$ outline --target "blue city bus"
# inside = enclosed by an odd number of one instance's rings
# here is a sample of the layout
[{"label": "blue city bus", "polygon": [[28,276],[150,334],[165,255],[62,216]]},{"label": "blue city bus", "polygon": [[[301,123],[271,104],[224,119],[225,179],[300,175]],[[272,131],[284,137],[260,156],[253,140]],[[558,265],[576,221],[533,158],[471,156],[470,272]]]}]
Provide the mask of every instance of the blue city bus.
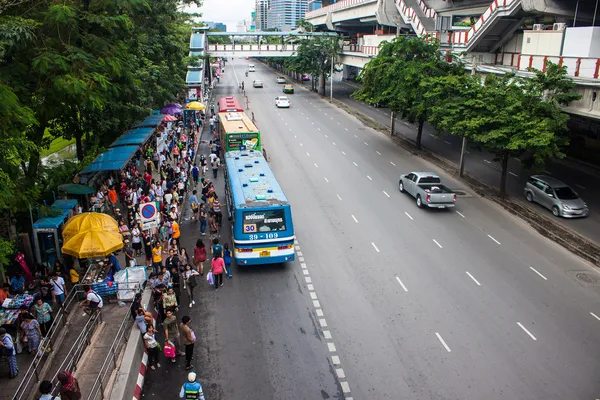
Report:
[{"label": "blue city bus", "polygon": [[294,260],[294,231],[290,205],[268,164],[260,151],[248,150],[226,152],[225,157],[225,189],[232,229],[233,247],[233,255],[238,265],[251,265],[290,262]]}]

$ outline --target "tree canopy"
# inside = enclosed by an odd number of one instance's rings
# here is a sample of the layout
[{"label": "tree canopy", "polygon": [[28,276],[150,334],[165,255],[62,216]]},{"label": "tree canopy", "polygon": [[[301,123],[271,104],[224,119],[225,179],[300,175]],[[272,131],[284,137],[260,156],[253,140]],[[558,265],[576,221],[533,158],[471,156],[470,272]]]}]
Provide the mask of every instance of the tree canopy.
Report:
[{"label": "tree canopy", "polygon": [[[148,0],[66,0],[59,2],[26,2],[14,0],[0,5],[0,117],[3,122],[0,132],[0,178],[3,182],[0,198],[0,212],[19,212],[38,202],[44,177],[40,172],[40,151],[49,145],[53,138],[75,139],[78,160],[82,161],[112,141],[135,122],[148,115],[151,111],[173,100],[184,91],[190,29],[189,16],[179,10],[181,2],[177,0],[152,1]],[[201,0],[187,0],[182,2],[201,5]]]}]

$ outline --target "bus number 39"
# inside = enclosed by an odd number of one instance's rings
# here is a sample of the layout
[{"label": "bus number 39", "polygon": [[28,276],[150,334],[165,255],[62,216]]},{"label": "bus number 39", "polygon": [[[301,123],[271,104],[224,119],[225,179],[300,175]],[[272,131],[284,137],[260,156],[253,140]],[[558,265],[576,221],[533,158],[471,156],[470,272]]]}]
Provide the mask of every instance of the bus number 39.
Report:
[{"label": "bus number 39", "polygon": [[[269,239],[278,238],[278,234],[276,233],[266,233],[265,235],[267,239]],[[249,237],[250,240],[257,240],[259,239],[259,235],[255,234],[250,234]]]}]

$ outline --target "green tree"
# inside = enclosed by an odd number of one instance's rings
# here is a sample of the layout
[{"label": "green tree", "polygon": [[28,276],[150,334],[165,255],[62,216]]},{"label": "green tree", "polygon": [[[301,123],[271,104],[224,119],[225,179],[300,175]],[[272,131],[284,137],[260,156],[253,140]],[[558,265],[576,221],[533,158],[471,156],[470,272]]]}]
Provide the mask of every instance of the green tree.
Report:
[{"label": "green tree", "polygon": [[[319,93],[325,96],[325,82],[330,74],[332,62],[335,64],[340,48],[337,37],[312,37],[299,40],[299,45],[296,56],[290,59],[288,63],[288,67],[295,72],[311,74],[315,78],[319,78]],[[315,87],[315,82],[313,82],[313,90]]]},{"label": "green tree", "polygon": [[[360,77],[362,84],[361,88],[352,95],[356,98],[371,103],[377,103],[386,104],[392,112],[392,122],[395,120],[396,113],[400,113],[402,117],[409,121],[418,123],[416,145],[420,150],[423,127],[428,117],[428,108],[420,106],[424,96],[422,83],[425,79],[457,73],[463,73],[460,65],[447,63],[443,58],[439,48],[439,43],[431,38],[417,38],[399,37],[389,42],[383,42],[380,46],[378,55],[369,62],[362,71]],[[392,123],[391,127],[393,135],[394,124]]]}]

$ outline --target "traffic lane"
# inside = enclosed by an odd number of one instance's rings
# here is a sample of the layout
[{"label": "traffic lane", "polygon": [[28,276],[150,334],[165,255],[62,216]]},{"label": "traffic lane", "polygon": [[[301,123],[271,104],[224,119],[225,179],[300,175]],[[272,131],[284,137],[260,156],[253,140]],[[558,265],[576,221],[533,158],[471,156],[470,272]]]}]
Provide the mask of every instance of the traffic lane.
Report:
[{"label": "traffic lane", "polygon": [[[522,200],[524,198],[523,189],[530,175],[545,174],[553,176],[572,186],[590,206],[591,212],[587,218],[573,219],[556,219],[557,222],[574,230],[594,241],[600,240],[600,214],[592,212],[600,206],[600,180],[597,175],[589,174],[582,170],[576,170],[563,164],[549,163],[545,170],[539,171],[528,169],[516,158],[511,158],[508,165],[507,188],[508,193]],[[500,181],[501,167],[498,162],[494,160],[495,156],[484,150],[480,150],[469,144],[465,160],[465,171],[483,181],[499,188]],[[462,139],[448,134],[436,132],[429,124],[425,124],[422,140],[423,145],[457,164],[459,163]],[[389,110],[382,108],[376,108],[349,97],[355,87],[344,82],[340,85],[334,84],[334,97],[338,88],[337,99],[364,113],[371,118],[387,126],[390,124]],[[396,132],[413,141],[416,137],[416,126],[397,117]],[[549,211],[538,205],[533,206],[540,212],[549,214]]]},{"label": "traffic lane", "polygon": [[[218,357],[223,372],[221,377],[231,377],[232,383],[223,390],[224,398],[257,399],[315,398],[323,393],[333,396],[339,391],[327,360],[321,355],[323,343],[314,333],[315,323],[308,311],[308,301],[299,291],[299,272],[286,265],[242,268],[234,267],[234,280],[226,280],[224,287],[216,293],[207,287],[206,292],[216,320],[214,330],[208,332],[215,342],[207,351],[207,356]],[[230,81],[226,78],[217,93],[227,96]],[[221,173],[216,182],[218,193],[223,193],[223,182]],[[229,232],[227,220],[223,232]]]},{"label": "traffic lane", "polygon": [[[495,328],[492,330],[495,332],[499,331]],[[481,393],[479,390],[477,393],[481,394]],[[409,264],[415,265],[412,262]],[[313,179],[312,181],[318,181],[314,179]],[[422,262],[423,262],[423,259],[419,260]],[[298,207],[299,206],[294,207],[297,209]],[[416,335],[419,337],[420,337],[420,335]],[[288,148],[290,147],[288,146],[287,146]],[[415,346],[410,346],[413,347]],[[417,261],[416,259],[415,261]],[[433,264],[435,264],[434,262]],[[346,178],[347,180],[347,177]],[[312,210],[312,207],[311,208]],[[439,293],[439,290],[438,291]]]},{"label": "traffic lane", "polygon": [[[322,395],[335,396],[340,391],[327,359],[322,355],[324,345],[316,331],[316,318],[311,312],[309,301],[303,291],[303,277],[296,263],[277,266],[238,267],[233,281],[239,281],[242,287],[248,287],[249,291],[241,292],[236,303],[240,305],[239,313],[229,320],[233,325],[228,331],[237,332],[238,344],[237,348],[229,349],[224,354],[229,354],[229,363],[246,364],[239,372],[254,381],[254,385],[259,383],[251,373],[256,361],[249,355],[248,347],[261,346],[266,359],[264,364],[270,378],[272,394],[270,398],[315,398]],[[253,302],[255,297],[258,310],[252,310],[256,317],[255,325],[260,334],[257,340],[245,339],[245,322],[248,318],[247,302]],[[239,398],[244,398],[251,381],[240,387]],[[240,362],[240,354],[245,354],[244,362]],[[227,305],[222,312],[228,314]],[[248,282],[240,281],[246,277]],[[219,303],[216,311],[219,313]],[[260,398],[259,392],[255,398]]]},{"label": "traffic lane", "polygon": [[[460,210],[455,219],[462,220],[466,213],[472,225],[441,223],[445,214],[415,209],[413,197],[403,195],[404,200],[408,198],[414,211],[405,211],[406,216],[411,219],[418,214],[427,218],[422,228],[429,231],[428,237],[439,241],[454,248],[453,237],[474,236],[468,240],[476,249],[480,246],[491,246],[489,251],[494,252],[498,238],[503,244],[501,252],[506,251],[507,256],[514,259],[514,264],[520,267],[520,272],[517,282],[531,282],[532,277],[523,275],[547,270],[547,264],[550,262],[554,268],[549,273],[572,290],[575,290],[574,295],[584,302],[579,304],[589,303],[589,299],[579,293],[586,291],[577,285],[573,286],[571,279],[564,274],[564,265],[579,265],[578,268],[585,269],[585,264],[561,248],[534,233],[521,222],[511,217],[506,219],[506,214],[493,205],[479,199],[459,199],[459,205],[469,203],[468,207],[456,207]],[[391,193],[397,193],[396,185],[398,174],[393,172],[396,167],[392,166],[373,163],[373,159],[385,158],[386,154],[378,151],[376,142],[370,141],[368,153],[372,160],[359,162],[360,166],[371,165],[380,173],[391,172],[387,178],[394,183],[382,194],[387,197]],[[589,321],[590,313],[576,309],[565,313],[575,319],[582,318]],[[352,151],[342,146],[340,151],[351,159],[359,159],[366,148],[358,144],[358,156],[353,158]],[[562,296],[550,296],[548,301],[562,303]],[[383,187],[385,183],[378,186],[374,183],[373,195],[379,195],[379,187]],[[377,173],[366,172],[368,178],[377,180]],[[445,179],[446,184],[453,187],[451,179]],[[481,209],[475,217],[474,206]],[[495,272],[495,265],[491,264],[488,269]],[[527,293],[527,284],[521,292]],[[377,139],[381,136],[376,133],[373,138]],[[321,133],[327,136],[325,128]],[[538,254],[543,254],[544,258],[539,257]],[[371,182],[364,181],[365,185]],[[562,304],[556,304],[560,308]],[[403,161],[397,160],[398,164]]]}]

